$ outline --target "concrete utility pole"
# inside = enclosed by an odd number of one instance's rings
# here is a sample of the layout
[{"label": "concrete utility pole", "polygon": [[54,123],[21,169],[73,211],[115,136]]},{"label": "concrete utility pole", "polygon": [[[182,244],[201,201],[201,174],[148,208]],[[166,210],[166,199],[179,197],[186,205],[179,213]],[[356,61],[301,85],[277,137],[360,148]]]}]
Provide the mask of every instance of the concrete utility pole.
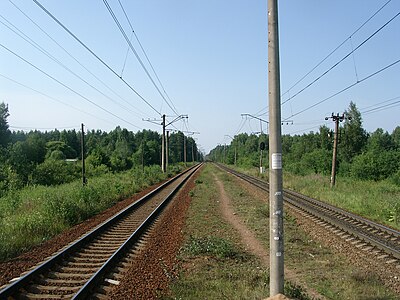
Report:
[{"label": "concrete utility pole", "polygon": [[226,161],[226,143],[224,143],[223,154],[223,162],[225,165]]},{"label": "concrete utility pole", "polygon": [[192,163],[194,163],[194,142],[192,142]]},{"label": "concrete utility pole", "polygon": [[283,221],[283,195],[282,172],[282,155],[281,132],[281,111],[280,88],[279,46],[278,21],[278,7],[277,0],[268,0],[268,74],[269,96],[269,124],[270,128],[269,141],[269,184],[270,216],[270,296],[274,296],[284,291],[284,244]]},{"label": "concrete utility pole", "polygon": [[165,117],[166,117],[165,114],[162,117],[162,124],[161,124],[163,128],[162,129],[162,153],[161,162],[162,172],[164,173],[166,172],[165,157],[165,126],[166,128]]},{"label": "concrete utility pole", "polygon": [[[162,143],[161,164],[162,172],[166,173],[166,166],[169,162],[166,162],[166,150],[167,152],[166,145],[166,138],[165,134],[166,130],[166,127],[179,120],[184,119],[189,117],[186,115],[181,115],[177,116],[174,120],[166,124],[166,117],[165,113],[162,117],[161,123],[162,127]],[[143,119],[141,120],[146,121],[154,123],[158,125],[160,125],[160,120],[152,119]]]},{"label": "concrete utility pole", "polygon": [[339,126],[339,122],[342,122],[345,118],[343,113],[340,117],[338,112],[336,116],[332,113],[331,117],[326,117],[325,116],[325,120],[328,120],[330,118],[335,122],[334,143],[333,148],[332,167],[330,185],[331,189],[335,186],[336,168],[337,154],[338,136]]},{"label": "concrete utility pole", "polygon": [[85,174],[85,148],[84,131],[84,125],[82,122],[81,127],[81,151],[82,169],[82,186],[84,186],[87,184],[87,180]]},{"label": "concrete utility pole", "polygon": [[[248,117],[259,120],[260,122],[260,137],[262,137],[263,133],[262,122],[263,122],[267,123],[267,127],[269,122],[260,118],[247,113],[245,114],[241,114],[242,118],[244,115],[246,118]],[[260,173],[263,173],[263,150],[261,146],[260,149],[260,165],[259,167]]]},{"label": "concrete utility pole", "polygon": [[186,142],[186,138],[184,134],[183,133],[184,147],[184,164],[186,168],[187,165],[187,155]]},{"label": "concrete utility pole", "polygon": [[167,131],[166,142],[166,168],[168,171],[169,157],[169,132],[171,131]]}]

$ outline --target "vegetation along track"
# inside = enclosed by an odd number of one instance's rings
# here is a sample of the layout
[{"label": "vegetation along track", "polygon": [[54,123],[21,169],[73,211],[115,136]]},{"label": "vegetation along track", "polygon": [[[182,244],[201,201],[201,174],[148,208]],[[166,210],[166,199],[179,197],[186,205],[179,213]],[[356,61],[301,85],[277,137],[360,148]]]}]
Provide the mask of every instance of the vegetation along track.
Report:
[{"label": "vegetation along track", "polygon": [[[290,190],[284,188],[284,203],[298,212],[310,218],[318,224],[327,228],[342,238],[363,250],[372,252],[389,264],[395,263],[400,269],[400,232],[396,230],[351,213],[339,208]],[[254,177],[235,171],[221,164],[217,164],[220,168],[268,192],[268,183]]]},{"label": "vegetation along track", "polygon": [[183,184],[193,175],[200,165],[197,165],[176,176],[140,199],[81,238],[56,254],[23,276],[15,280],[0,291],[0,299],[73,299],[104,298],[99,287],[115,280],[112,273],[115,268],[123,261],[128,252],[137,246],[144,233]]}]

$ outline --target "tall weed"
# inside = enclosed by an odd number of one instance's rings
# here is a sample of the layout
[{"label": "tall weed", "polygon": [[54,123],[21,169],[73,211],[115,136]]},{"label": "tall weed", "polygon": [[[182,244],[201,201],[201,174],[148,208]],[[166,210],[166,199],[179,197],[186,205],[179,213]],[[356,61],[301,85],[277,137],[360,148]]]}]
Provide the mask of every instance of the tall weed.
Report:
[{"label": "tall weed", "polygon": [[[122,199],[126,198],[151,185],[166,179],[167,175],[162,173],[159,166],[145,167],[144,173],[141,168],[115,174],[107,174],[94,178],[90,178],[88,184],[83,188],[81,182],[77,181],[59,186],[30,186],[18,191],[13,191],[4,197],[0,198],[0,260],[8,259],[58,234],[64,230],[89,218],[110,207]],[[180,171],[176,168],[175,172]]]},{"label": "tall weed", "polygon": [[384,224],[400,229],[400,186],[394,184],[391,180],[379,181],[364,181],[358,180],[348,177],[337,177],[335,188],[330,188],[329,180],[329,176],[316,175],[298,176],[285,172],[283,181],[285,187],[295,190],[299,192],[326,202],[363,216]]}]

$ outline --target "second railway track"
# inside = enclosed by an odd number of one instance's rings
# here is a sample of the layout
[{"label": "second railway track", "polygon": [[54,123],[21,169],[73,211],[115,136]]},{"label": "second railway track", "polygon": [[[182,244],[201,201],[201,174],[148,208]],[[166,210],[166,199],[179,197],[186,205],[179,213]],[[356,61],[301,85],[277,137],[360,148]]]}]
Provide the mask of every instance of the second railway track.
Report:
[{"label": "second railway track", "polygon": [[[400,232],[389,227],[374,222],[365,218],[328,204],[284,188],[284,202],[298,212],[311,218],[316,222],[326,227],[363,250],[375,252],[381,258],[386,259],[386,263],[395,263],[400,269]],[[269,187],[267,182],[239,172],[229,168],[224,165],[218,164],[220,168],[252,184],[265,191],[269,191]]]},{"label": "second railway track", "polygon": [[196,166],[176,176],[156,189],[140,199],[81,238],[23,276],[0,290],[0,299],[73,299],[106,298],[97,287],[117,279],[110,275],[112,271],[128,252],[132,250],[141,238],[143,234],[154,221],[176,192],[200,166]]}]

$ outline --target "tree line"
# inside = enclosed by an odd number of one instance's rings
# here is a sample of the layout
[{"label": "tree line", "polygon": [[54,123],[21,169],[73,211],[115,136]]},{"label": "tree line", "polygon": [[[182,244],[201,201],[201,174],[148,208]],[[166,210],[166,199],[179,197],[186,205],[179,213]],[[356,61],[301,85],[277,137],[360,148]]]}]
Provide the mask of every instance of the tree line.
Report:
[{"label": "tree line", "polygon": [[[340,127],[337,163],[337,175],[342,176],[349,176],[357,179],[378,181],[390,178],[400,186],[400,129],[398,125],[390,134],[379,128],[368,134],[362,126],[362,117],[355,104],[351,102],[345,113],[346,118]],[[321,126],[318,132],[312,132],[299,135],[282,135],[282,147],[283,165],[285,170],[296,174],[303,175],[315,173],[329,175],[332,167],[333,133],[327,126]],[[263,166],[268,168],[268,135],[259,135],[242,133],[235,136],[229,145],[219,145],[210,152],[208,159],[234,165],[236,152],[236,165],[247,167],[260,167],[260,145],[263,141],[267,147],[264,153]]]},{"label": "tree line", "polygon": [[[0,196],[11,190],[19,189],[27,184],[56,185],[79,179],[82,170],[80,158],[81,154],[81,132],[74,129],[60,131],[56,129],[44,132],[33,130],[28,132],[20,131],[10,131],[7,119],[9,115],[8,107],[4,102],[0,104]],[[109,172],[119,172],[137,167],[153,165],[160,165],[161,159],[161,143],[162,137],[159,133],[149,130],[144,130],[134,133],[118,126],[114,130],[107,132],[100,130],[93,130],[85,132],[85,164],[88,177],[97,176]],[[181,132],[172,132],[169,138],[169,163],[174,164],[184,161],[184,142],[186,142],[186,157],[188,162],[200,160],[201,156],[194,139],[186,136]]]}]

